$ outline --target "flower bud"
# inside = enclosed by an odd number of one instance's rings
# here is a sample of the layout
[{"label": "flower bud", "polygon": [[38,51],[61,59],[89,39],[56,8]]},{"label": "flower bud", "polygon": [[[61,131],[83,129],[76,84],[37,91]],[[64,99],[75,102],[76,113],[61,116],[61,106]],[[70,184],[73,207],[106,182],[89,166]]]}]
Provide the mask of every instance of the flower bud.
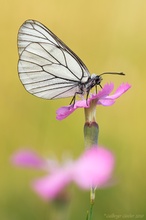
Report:
[{"label": "flower bud", "polygon": [[99,128],[98,124],[94,121],[95,122],[86,122],[84,126],[84,134],[85,148],[88,148],[94,145],[97,145],[98,141],[98,138]]}]

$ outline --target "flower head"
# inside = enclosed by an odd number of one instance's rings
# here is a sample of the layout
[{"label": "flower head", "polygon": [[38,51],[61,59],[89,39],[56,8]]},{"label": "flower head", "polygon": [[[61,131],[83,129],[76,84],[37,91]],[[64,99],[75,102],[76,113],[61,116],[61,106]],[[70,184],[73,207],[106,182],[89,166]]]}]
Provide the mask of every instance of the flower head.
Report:
[{"label": "flower head", "polygon": [[[114,157],[111,152],[102,147],[96,145],[87,150],[76,160],[61,166],[55,166],[53,170],[48,164],[47,175],[45,176],[33,181],[32,186],[33,190],[44,199],[52,199],[56,198],[69,183],[73,182],[83,189],[89,189],[92,187],[100,187],[106,184],[111,177],[114,166]],[[36,157],[36,153],[33,154],[32,151],[26,150],[28,151],[20,151],[12,156],[12,160],[13,164],[27,167],[25,166],[31,167],[35,168],[40,169],[40,165],[39,167],[34,159]],[[47,164],[47,160],[46,162],[45,158],[42,164]],[[25,159],[26,156],[26,161]],[[43,165],[42,168],[43,170]]]},{"label": "flower head", "polygon": [[80,100],[75,102],[74,104],[67,106],[62,107],[57,110],[56,114],[57,114],[56,118],[59,120],[65,119],[67,117],[77,109],[80,108],[90,108],[90,105],[93,101],[94,100],[96,101],[96,105],[110,106],[114,104],[117,98],[118,98],[128,90],[131,86],[127,83],[122,83],[117,89],[114,94],[110,95],[114,88],[114,84],[112,83],[108,84],[106,84],[101,91],[100,90],[97,94],[93,94],[87,99],[89,100]]}]

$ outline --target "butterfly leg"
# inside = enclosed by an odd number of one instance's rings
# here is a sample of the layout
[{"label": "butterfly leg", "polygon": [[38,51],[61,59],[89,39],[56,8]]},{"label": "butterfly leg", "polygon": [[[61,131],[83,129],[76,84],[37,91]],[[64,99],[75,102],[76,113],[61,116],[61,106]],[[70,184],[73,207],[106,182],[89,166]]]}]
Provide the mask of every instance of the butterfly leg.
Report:
[{"label": "butterfly leg", "polygon": [[88,107],[88,101],[87,103],[89,95],[90,91],[91,90],[87,91],[86,100],[86,104]]},{"label": "butterfly leg", "polygon": [[76,95],[83,95],[83,92],[75,92],[75,93],[70,103],[71,106],[73,104],[74,106],[76,99]]},{"label": "butterfly leg", "polygon": [[72,99],[70,103],[71,106],[73,104],[74,106],[76,98],[76,92]]}]

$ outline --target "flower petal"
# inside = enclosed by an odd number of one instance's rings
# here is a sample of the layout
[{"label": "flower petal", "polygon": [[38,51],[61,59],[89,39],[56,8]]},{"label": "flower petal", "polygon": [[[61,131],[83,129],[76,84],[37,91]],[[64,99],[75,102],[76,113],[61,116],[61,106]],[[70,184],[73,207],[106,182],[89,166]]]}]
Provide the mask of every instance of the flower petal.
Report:
[{"label": "flower petal", "polygon": [[98,92],[97,95],[98,100],[99,100],[107,96],[112,92],[114,88],[114,84],[111,82],[109,85],[108,83],[104,85],[103,89]]},{"label": "flower petal", "polygon": [[76,166],[74,167],[73,178],[76,183],[77,184],[82,188],[88,189],[91,187],[99,187],[106,184],[107,182],[111,177],[112,172],[114,167],[114,157],[111,152],[103,148],[102,148],[95,146],[85,152],[76,163]]},{"label": "flower petal", "polygon": [[110,106],[114,104],[115,102],[115,100],[111,99],[105,99],[107,98],[99,100],[98,99],[97,105],[108,106]]},{"label": "flower petal", "polygon": [[117,89],[114,94],[107,97],[108,98],[113,99],[117,99],[118,98],[123,94],[129,89],[131,88],[131,85],[127,83],[122,83]]},{"label": "flower petal", "polygon": [[33,182],[32,186],[35,192],[41,197],[46,200],[49,199],[53,199],[59,195],[61,191],[71,180],[70,172],[64,169],[60,169],[55,173],[53,173],[49,176],[47,176],[43,178],[41,178]]},{"label": "flower petal", "polygon": [[56,115],[56,119],[61,120],[65,119],[67,117],[72,113],[75,111],[74,106],[72,105],[68,105],[70,106],[64,106],[60,108],[56,111],[57,117]]},{"label": "flower petal", "polygon": [[30,150],[28,150],[24,149],[26,150],[21,150],[12,155],[11,160],[12,163],[17,166],[29,167],[34,168],[40,169],[41,168],[45,165],[45,160],[44,160],[34,152]]},{"label": "flower petal", "polygon": [[64,106],[60,108],[56,111],[57,117],[56,115],[56,119],[61,120],[65,119],[67,117],[72,113],[78,108],[89,108],[89,106],[87,106],[87,104],[86,100],[78,100],[80,101],[76,101],[75,104],[73,104],[68,106]]}]

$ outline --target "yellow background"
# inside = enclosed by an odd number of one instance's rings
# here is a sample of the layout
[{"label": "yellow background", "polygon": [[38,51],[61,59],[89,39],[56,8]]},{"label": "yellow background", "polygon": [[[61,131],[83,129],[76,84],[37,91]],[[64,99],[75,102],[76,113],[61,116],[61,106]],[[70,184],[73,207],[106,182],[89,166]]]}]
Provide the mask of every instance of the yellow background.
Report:
[{"label": "yellow background", "polygon": [[[75,158],[84,150],[83,132],[84,118],[83,109],[78,110],[68,118],[62,121],[55,120],[55,110],[61,106],[69,104],[70,99],[66,99],[53,101],[42,100],[31,95],[25,91],[18,78],[17,67],[18,56],[17,51],[17,33],[20,26],[26,19],[34,19],[39,21],[45,25],[50,29],[60,38],[80,57],[87,66],[91,73],[99,74],[106,71],[123,71],[127,75],[124,77],[111,75],[103,77],[102,85],[108,82],[114,82],[116,87],[123,82],[129,82],[133,87],[117,101],[116,104],[110,107],[97,106],[97,120],[100,127],[99,144],[103,145],[115,153],[116,161],[115,180],[116,184],[110,188],[97,190],[93,216],[93,220],[114,219],[119,216],[119,219],[134,219],[139,215],[139,219],[146,219],[145,205],[146,201],[145,196],[145,189],[146,183],[145,176],[146,158],[146,143],[145,139],[146,133],[145,125],[146,121],[146,6],[146,0],[137,1],[139,0],[105,0],[101,1],[93,0],[89,1],[77,0],[71,1],[47,0],[41,1],[19,0],[1,0],[0,22],[0,103],[1,146],[0,148],[0,220],[57,219],[50,216],[53,208],[54,213],[58,213],[58,208],[54,208],[51,203],[45,203],[36,195],[31,190],[29,186],[31,180],[41,175],[39,172],[15,168],[10,163],[10,157],[12,153],[23,147],[28,147],[33,149],[45,157],[50,155],[54,155],[61,160],[64,154],[69,154]],[[72,185],[69,206],[67,210],[67,219],[85,219],[86,211],[89,207],[89,194]],[[130,218],[130,214],[134,216]]]}]

